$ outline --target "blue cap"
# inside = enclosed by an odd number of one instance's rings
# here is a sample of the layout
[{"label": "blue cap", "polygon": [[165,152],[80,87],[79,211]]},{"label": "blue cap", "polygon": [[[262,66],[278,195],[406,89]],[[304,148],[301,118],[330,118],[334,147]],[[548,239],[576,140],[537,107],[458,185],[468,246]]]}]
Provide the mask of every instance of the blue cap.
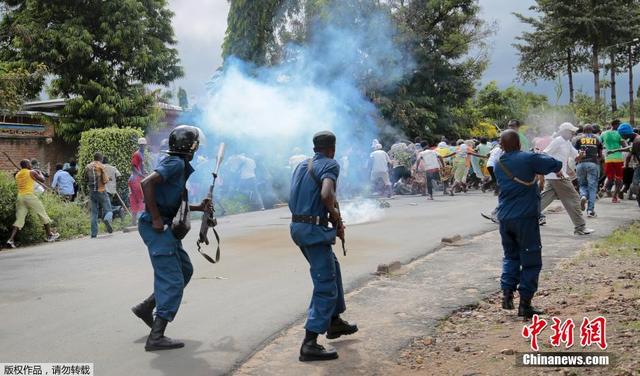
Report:
[{"label": "blue cap", "polygon": [[622,136],[626,136],[631,135],[635,132],[629,123],[622,123],[618,128],[618,133]]}]

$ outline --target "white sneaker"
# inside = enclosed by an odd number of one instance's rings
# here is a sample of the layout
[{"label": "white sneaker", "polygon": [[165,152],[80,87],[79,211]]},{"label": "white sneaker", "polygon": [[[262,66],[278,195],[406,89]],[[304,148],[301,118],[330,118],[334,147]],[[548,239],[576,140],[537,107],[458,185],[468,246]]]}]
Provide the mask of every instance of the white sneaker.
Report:
[{"label": "white sneaker", "polygon": [[8,241],[7,239],[6,244],[9,248],[16,248],[16,246],[14,242],[15,241],[9,240]]},{"label": "white sneaker", "polygon": [[593,229],[583,228],[584,229],[576,230],[574,231],[574,235],[588,235],[594,232],[594,230]]},{"label": "white sneaker", "polygon": [[57,240],[60,236],[60,234],[56,232],[57,233],[52,233],[52,234],[48,236],[46,241],[49,242],[53,242]]}]

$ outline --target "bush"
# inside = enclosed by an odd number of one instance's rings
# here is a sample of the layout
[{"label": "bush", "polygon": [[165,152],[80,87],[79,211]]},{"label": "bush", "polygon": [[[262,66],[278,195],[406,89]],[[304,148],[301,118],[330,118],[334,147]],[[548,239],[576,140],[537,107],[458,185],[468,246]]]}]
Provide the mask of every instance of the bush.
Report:
[{"label": "bush", "polygon": [[[127,181],[130,175],[132,153],[138,148],[137,143],[138,138],[143,137],[143,133],[141,130],[132,128],[113,128],[94,129],[83,132],[80,139],[78,162],[78,166],[80,171],[81,181],[83,181],[84,167],[92,161],[95,153],[99,151],[109,159],[109,163],[117,168],[123,174],[117,183],[118,192],[123,193],[128,192]],[[82,187],[85,184],[80,183]]]},{"label": "bush", "polygon": [[[60,233],[62,239],[69,239],[89,234],[90,226],[90,219],[88,211],[79,203],[65,201],[58,195],[48,192],[39,196],[45,207],[47,213],[53,222],[52,226]],[[17,196],[17,189],[13,175],[5,173],[0,173],[0,238],[5,241],[9,237],[15,217],[15,204]],[[26,219],[25,226],[18,234],[16,241],[22,244],[38,243],[44,240],[45,235],[42,223],[38,217],[29,213]]]}]

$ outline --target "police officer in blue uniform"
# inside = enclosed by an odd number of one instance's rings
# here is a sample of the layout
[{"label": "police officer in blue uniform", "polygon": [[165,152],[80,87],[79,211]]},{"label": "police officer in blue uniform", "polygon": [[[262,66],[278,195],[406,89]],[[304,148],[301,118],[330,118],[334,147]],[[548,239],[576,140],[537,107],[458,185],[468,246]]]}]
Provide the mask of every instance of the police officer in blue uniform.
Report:
[{"label": "police officer in blue uniform", "polygon": [[301,250],[310,265],[310,272],[314,287],[305,327],[306,333],[300,351],[299,361],[329,360],[338,358],[337,352],[331,348],[327,349],[317,343],[317,335],[326,333],[328,339],[334,339],[344,335],[349,335],[358,331],[358,327],[345,321],[339,317],[346,309],[339,262],[332,249],[337,237],[344,241],[344,227],[336,199],[336,186],[339,174],[339,166],[335,158],[336,137],[333,133],[325,131],[314,134],[313,141],[315,153],[314,157],[299,164],[293,174],[290,193],[289,207],[292,214],[290,229],[292,239]]},{"label": "police officer in blue uniform", "polygon": [[[205,199],[200,205],[189,206],[185,185],[188,178],[194,171],[190,163],[199,145],[199,131],[195,127],[183,125],[175,128],[170,134],[168,156],[158,166],[153,173],[141,181],[146,207],[138,223],[139,232],[147,247],[154,272],[154,293],[131,310],[152,329],[144,346],[146,351],[151,351],[181,348],[185,344],[163,336],[168,322],[174,319],[181,303],[183,292],[193,273],[193,268],[188,255],[183,248],[180,239],[184,237],[188,228],[177,229],[185,225],[184,221],[173,221],[182,205],[192,211],[208,210],[211,202]],[[153,312],[154,307],[156,310],[154,319]]]},{"label": "police officer in blue uniform", "polygon": [[543,154],[522,151],[518,133],[513,130],[505,130],[500,136],[500,144],[504,152],[494,168],[494,173],[500,187],[499,200],[497,211],[504,254],[501,281],[503,295],[502,308],[507,309],[514,309],[513,294],[517,288],[520,296],[518,315],[527,318],[543,312],[532,306],[531,301],[538,287],[538,278],[542,267],[540,230],[538,221],[540,196],[536,175],[544,175],[552,172],[559,173],[562,167],[562,162]]}]

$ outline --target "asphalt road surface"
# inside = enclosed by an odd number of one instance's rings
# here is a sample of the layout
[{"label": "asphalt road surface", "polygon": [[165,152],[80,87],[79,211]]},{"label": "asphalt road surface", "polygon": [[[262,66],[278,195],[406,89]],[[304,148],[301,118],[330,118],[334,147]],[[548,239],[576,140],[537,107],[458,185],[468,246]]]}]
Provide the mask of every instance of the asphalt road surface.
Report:
[{"label": "asphalt road surface", "polygon": [[[288,226],[290,214],[287,208],[221,218],[218,229],[223,239],[221,263],[214,265],[207,263],[195,250],[196,229],[191,231],[183,243],[191,256],[195,271],[175,321],[168,326],[166,335],[186,342],[184,349],[160,352],[144,352],[144,345],[149,329],[131,313],[130,307],[151,293],[153,276],[146,249],[137,232],[101,236],[97,239],[86,238],[0,252],[0,318],[0,362],[94,362],[96,375],[216,375],[228,373],[275,335],[304,315],[312,289],[306,261],[289,237]],[[421,197],[407,197],[390,200],[391,207],[383,210],[382,217],[363,224],[346,225],[349,254],[345,259],[338,250],[346,291],[355,288],[370,279],[378,264],[397,260],[404,263],[433,251],[444,236],[477,234],[496,229],[496,226],[481,218],[479,213],[495,206],[496,199],[490,194],[470,193],[455,197],[436,197],[436,201],[430,202]],[[571,231],[567,216],[567,231]]]}]

